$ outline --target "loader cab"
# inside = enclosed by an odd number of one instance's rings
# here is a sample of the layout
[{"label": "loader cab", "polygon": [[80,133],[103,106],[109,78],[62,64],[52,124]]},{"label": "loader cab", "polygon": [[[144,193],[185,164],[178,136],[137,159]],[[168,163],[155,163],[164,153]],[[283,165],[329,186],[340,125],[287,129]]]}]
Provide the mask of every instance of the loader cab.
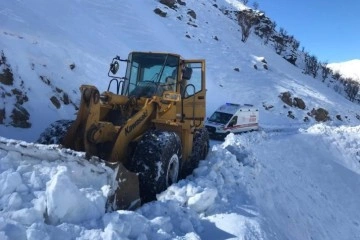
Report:
[{"label": "loader cab", "polygon": [[[120,59],[120,56],[115,57],[110,65],[108,76],[112,78],[109,84],[108,89],[120,95],[131,96],[138,98],[143,97],[150,98],[153,96],[161,96],[166,91],[172,91],[180,94],[183,99],[192,97],[200,93],[201,96],[205,96],[205,61],[201,59],[199,60],[185,60],[180,57],[180,55],[167,53],[137,52],[131,52],[127,59]],[[120,61],[127,62],[125,77],[120,77],[116,75],[120,67]],[[114,81],[116,82],[116,90],[113,89]]]},{"label": "loader cab", "polygon": [[[116,77],[118,81],[116,94],[138,99],[145,98],[152,98],[156,95],[162,99],[160,103],[165,105],[163,109],[166,113],[158,117],[167,120],[176,121],[187,124],[187,128],[194,128],[202,127],[205,119],[206,111],[206,107],[205,60],[203,59],[183,59],[179,54],[149,52],[131,52],[126,60],[119,57],[115,57],[110,65],[109,76],[114,78],[115,73],[119,70],[119,66],[115,63],[121,61],[127,62],[125,77]],[[172,102],[174,107],[168,106],[169,102]],[[167,110],[171,108],[171,112]]]},{"label": "loader cab", "polygon": [[177,82],[179,69],[180,57],[179,55],[163,53],[134,52],[129,54],[125,80],[124,95],[138,97],[145,97],[149,98],[153,96],[161,96],[165,90],[170,91],[168,90],[176,91]]}]

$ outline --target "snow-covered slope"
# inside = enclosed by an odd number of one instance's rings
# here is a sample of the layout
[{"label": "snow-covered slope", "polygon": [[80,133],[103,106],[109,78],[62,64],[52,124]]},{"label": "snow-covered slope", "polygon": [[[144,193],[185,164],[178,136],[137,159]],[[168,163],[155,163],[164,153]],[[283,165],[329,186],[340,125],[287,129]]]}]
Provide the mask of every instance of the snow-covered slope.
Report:
[{"label": "snow-covered slope", "polygon": [[[2,136],[11,138],[34,141],[49,124],[58,119],[74,118],[75,107],[79,102],[79,86],[84,83],[96,85],[101,91],[106,90],[108,83],[107,73],[110,60],[116,55],[127,56],[128,52],[134,50],[174,52],[181,54],[185,58],[203,58],[207,60],[208,115],[222,102],[251,103],[260,107],[263,116],[271,115],[261,119],[262,126],[273,124],[276,118],[276,124],[301,123],[312,109],[321,107],[329,111],[329,115],[335,124],[343,124],[335,118],[339,114],[344,121],[350,122],[354,121],[358,107],[352,104],[325,84],[307,75],[301,74],[302,70],[290,64],[274,52],[273,48],[265,44],[256,36],[252,34],[246,43],[241,42],[241,32],[238,24],[222,13],[220,9],[234,9],[233,5],[243,7],[238,1],[210,1],[190,2],[185,5],[177,4],[177,8],[171,9],[156,1],[128,2],[119,4],[112,1],[94,1],[87,3],[80,1],[47,2],[39,0],[30,2],[18,1],[4,1],[0,3],[1,9],[0,19],[2,23],[0,37],[1,49],[14,75],[14,85],[2,85],[3,96],[0,100],[0,110],[5,108],[5,118],[0,125]],[[31,128],[14,128],[12,117],[13,107],[19,98],[29,99],[19,106],[28,111]],[[306,105],[306,110],[286,109],[278,96],[285,91],[289,91],[293,97],[303,98]],[[165,18],[154,13],[156,7],[167,13]],[[285,118],[290,110],[296,119]],[[263,106],[274,106],[270,111],[265,111]],[[21,92],[20,96],[13,94],[14,88]],[[195,17],[188,14],[191,10],[196,13]],[[59,105],[54,104],[50,99],[57,100]],[[343,107],[333,108],[334,103]],[[265,61],[268,70],[264,69]]]},{"label": "snow-covered slope", "polygon": [[355,59],[349,61],[337,63],[332,63],[328,64],[328,67],[332,69],[335,73],[336,72],[340,73],[341,76],[345,78],[351,78],[356,81],[359,81],[360,83],[360,59]]},{"label": "snow-covered slope", "polygon": [[[219,10],[245,7],[237,0],[219,0],[178,1],[177,8],[171,9],[155,0],[127,1],[46,1],[42,0],[24,1],[0,1],[0,47],[14,76],[13,85],[0,85],[0,110],[5,109],[6,117],[0,127],[1,144],[0,149],[0,239],[239,239],[356,239],[360,237],[359,196],[357,189],[360,182],[359,151],[359,105],[350,102],[318,79],[302,74],[302,70],[290,64],[253,34],[246,43],[241,42],[239,25]],[[74,118],[79,98],[79,86],[83,83],[95,85],[104,91],[108,84],[107,73],[110,60],[116,55],[124,57],[132,50],[156,51],[180,53],[184,58],[205,58],[207,63],[207,112],[208,116],[223,102],[251,103],[259,108],[261,131],[238,136],[230,135],[224,143],[213,141],[211,151],[193,175],[172,186],[158,197],[158,201],[147,204],[134,212],[124,211],[105,213],[104,203],[109,184],[108,173],[101,165],[82,162],[79,158],[65,158],[62,149],[55,153],[46,147],[8,139],[18,139],[32,142],[53,120]],[[30,128],[14,128],[10,116],[16,102],[29,112]],[[284,92],[290,92],[292,98],[301,98],[306,104],[305,109],[287,106],[278,96]],[[310,114],[312,109],[323,108],[329,112],[330,121],[320,124]],[[154,13],[156,7],[167,13],[165,18]],[[56,97],[60,103],[59,109],[49,100]],[[20,90],[22,94],[12,94],[14,89]],[[27,96],[21,104],[18,97]],[[65,93],[71,101],[65,101]]]}]

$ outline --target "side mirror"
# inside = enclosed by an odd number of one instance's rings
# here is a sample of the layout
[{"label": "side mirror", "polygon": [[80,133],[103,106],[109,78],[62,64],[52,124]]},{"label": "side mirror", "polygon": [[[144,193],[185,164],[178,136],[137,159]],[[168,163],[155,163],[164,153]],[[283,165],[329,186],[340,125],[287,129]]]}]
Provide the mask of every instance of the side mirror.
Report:
[{"label": "side mirror", "polygon": [[110,66],[110,72],[115,75],[118,71],[119,69],[119,65],[118,61],[115,61],[111,63]]},{"label": "side mirror", "polygon": [[192,75],[192,68],[188,67],[185,67],[182,71],[182,80],[190,80]]}]

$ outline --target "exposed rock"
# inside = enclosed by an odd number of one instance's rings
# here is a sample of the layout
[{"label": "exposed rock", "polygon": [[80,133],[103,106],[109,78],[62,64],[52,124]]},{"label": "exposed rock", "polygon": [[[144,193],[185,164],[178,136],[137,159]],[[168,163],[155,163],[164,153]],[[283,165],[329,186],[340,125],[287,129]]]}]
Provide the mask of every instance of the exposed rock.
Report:
[{"label": "exposed rock", "polygon": [[67,93],[63,93],[63,96],[62,101],[63,101],[65,105],[67,105],[71,103],[71,99],[70,101],[69,97]]},{"label": "exposed rock", "polygon": [[195,11],[192,10],[190,8],[189,11],[186,13],[194,19],[196,19],[196,15]]},{"label": "exposed rock", "polygon": [[301,98],[295,97],[294,96],[293,104],[294,106],[303,110],[306,108],[306,104],[305,103]]},{"label": "exposed rock", "polygon": [[235,71],[239,72],[239,68],[235,67],[237,68],[234,68],[234,72]]},{"label": "exposed rock", "polygon": [[295,119],[295,117],[292,112],[293,111],[288,111],[288,115],[287,116],[292,119]]},{"label": "exposed rock", "polygon": [[281,98],[281,100],[289,106],[294,107],[296,107],[303,110],[306,108],[306,104],[305,103],[301,98],[296,97],[295,96],[293,100],[290,92],[282,92],[279,97]]},{"label": "exposed rock", "polygon": [[269,110],[275,106],[271,105],[268,105],[270,104],[263,103],[263,108],[264,106],[265,110]]},{"label": "exposed rock", "polygon": [[289,92],[284,92],[280,94],[280,97],[283,102],[290,106],[293,106],[293,102],[291,97],[291,93]]},{"label": "exposed rock", "polygon": [[312,110],[309,115],[313,117],[314,117],[317,122],[324,122],[330,119],[328,115],[328,111],[322,108],[317,108],[319,109],[312,109]]},{"label": "exposed rock", "polygon": [[69,66],[72,71],[75,67],[76,66],[75,63],[73,63],[69,65]]},{"label": "exposed rock", "polygon": [[256,25],[260,23],[260,21],[258,18],[257,14],[251,9],[244,9],[246,10],[237,11],[236,16],[239,24],[241,28],[242,37],[241,41],[244,42],[246,42],[250,34],[252,28]]},{"label": "exposed rock", "polygon": [[197,25],[190,22],[187,23],[187,24],[194,27],[199,27]]},{"label": "exposed rock", "polygon": [[59,109],[61,106],[61,104],[57,97],[53,96],[50,98],[50,100],[57,109]]},{"label": "exposed rock", "polygon": [[1,108],[3,109],[0,109],[0,124],[3,124],[4,123],[4,119],[6,118],[5,112],[5,108]]},{"label": "exposed rock", "polygon": [[5,85],[13,85],[14,79],[13,74],[9,68],[5,68],[3,71],[3,73],[0,73],[0,83],[4,84]]},{"label": "exposed rock", "polygon": [[259,24],[255,26],[254,30],[255,34],[262,38],[268,38],[272,35],[273,35],[275,31],[275,27],[273,22],[272,22],[270,18],[266,17],[265,14],[254,12],[257,16],[259,20]]},{"label": "exposed rock", "polygon": [[156,14],[162,17],[166,17],[167,13],[158,8],[157,7],[154,11]]},{"label": "exposed rock", "polygon": [[16,88],[14,89],[11,90],[11,91],[14,96],[15,94],[16,100],[16,102],[21,105],[29,100],[27,95],[25,94],[20,90]]},{"label": "exposed rock", "polygon": [[45,76],[39,76],[40,78],[45,84],[50,85],[50,80]]},{"label": "exposed rock", "polygon": [[296,66],[296,64],[297,56],[295,54],[291,54],[291,55],[284,56],[283,58],[289,62],[290,63]]},{"label": "exposed rock", "polygon": [[24,128],[29,128],[31,127],[31,123],[28,122],[30,115],[26,109],[22,106],[19,104],[15,104],[14,108],[10,117],[12,120],[11,125],[15,127]]},{"label": "exposed rock", "polygon": [[180,0],[177,0],[177,2],[179,5],[186,6],[186,3]]},{"label": "exposed rock", "polygon": [[158,1],[162,4],[163,4],[171,8],[176,8],[176,0],[162,0]]},{"label": "exposed rock", "polygon": [[272,38],[275,44],[275,49],[276,53],[280,55],[284,50],[286,45],[285,46],[285,41],[283,37],[281,36],[275,35],[273,36],[272,37]]},{"label": "exposed rock", "polygon": [[15,95],[21,95],[22,93],[22,91],[18,89],[14,88],[16,89],[12,89],[11,92]]},{"label": "exposed rock", "polygon": [[3,64],[7,65],[6,64],[6,62],[7,60],[3,51],[1,51],[0,58],[0,66]]}]

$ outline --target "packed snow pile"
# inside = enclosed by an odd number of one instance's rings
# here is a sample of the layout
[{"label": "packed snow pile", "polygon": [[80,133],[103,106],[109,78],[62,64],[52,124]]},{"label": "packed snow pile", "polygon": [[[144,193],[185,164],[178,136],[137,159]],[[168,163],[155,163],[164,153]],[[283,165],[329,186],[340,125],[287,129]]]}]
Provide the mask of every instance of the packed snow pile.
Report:
[{"label": "packed snow pile", "polygon": [[229,134],[224,142],[213,141],[209,155],[189,177],[178,182],[157,196],[158,200],[146,204],[134,211],[121,210],[112,212],[105,212],[106,197],[111,183],[111,171],[100,163],[84,161],[82,154],[59,148],[55,145],[46,146],[10,140],[1,139],[0,152],[0,195],[1,199],[0,232],[1,239],[167,239],[349,239],[356,239],[360,237],[360,218],[357,213],[360,194],[357,190],[360,183],[358,154],[355,150],[360,138],[358,127],[328,127],[321,124],[294,132],[285,131],[269,132],[260,131],[239,135]]},{"label": "packed snow pile", "polygon": [[[148,239],[169,239],[178,236],[183,236],[190,239],[213,235],[207,230],[208,226],[203,222],[218,222],[218,217],[230,220],[238,219],[245,223],[240,232],[234,234],[247,234],[249,225],[261,235],[259,223],[255,220],[245,218],[233,213],[228,215],[223,213],[222,209],[231,209],[245,203],[243,184],[235,188],[228,186],[236,186],[245,179],[245,167],[242,162],[248,157],[245,155],[240,157],[230,153],[226,148],[233,144],[237,144],[232,136],[222,145],[216,145],[206,161],[195,171],[194,175],[172,186],[165,192],[158,196],[159,201],[146,204],[135,212],[121,211],[110,213],[105,213],[106,198],[111,182],[112,171],[98,163],[85,161],[83,153],[62,149],[57,145],[46,146],[1,138],[0,151],[0,184],[1,202],[0,232],[5,239],[37,239],[41,238],[58,239],[70,239],[74,237],[100,239],[139,238]],[[248,211],[256,215],[252,209],[248,210],[241,208],[241,211]],[[238,196],[234,200],[232,195]]]},{"label": "packed snow pile", "polygon": [[319,124],[311,127],[305,131],[311,134],[315,134],[320,135],[330,143],[330,147],[335,151],[335,154],[340,151],[344,154],[344,158],[339,158],[339,163],[360,175],[360,143],[359,139],[360,133],[360,126],[348,127],[344,126],[336,127],[328,126],[323,124]]},{"label": "packed snow pile", "polygon": [[[1,173],[0,178],[0,209],[6,212],[5,217],[15,220],[24,225],[29,226],[35,222],[42,222],[48,224],[58,224],[62,222],[79,223],[101,217],[105,212],[105,205],[110,186],[111,186],[112,170],[99,163],[87,161],[84,157],[84,153],[80,153],[60,148],[56,145],[52,145],[48,146],[16,141],[12,140],[8,142],[5,138],[0,138]],[[19,227],[19,233],[24,232],[23,228],[15,224],[14,227]]]}]

